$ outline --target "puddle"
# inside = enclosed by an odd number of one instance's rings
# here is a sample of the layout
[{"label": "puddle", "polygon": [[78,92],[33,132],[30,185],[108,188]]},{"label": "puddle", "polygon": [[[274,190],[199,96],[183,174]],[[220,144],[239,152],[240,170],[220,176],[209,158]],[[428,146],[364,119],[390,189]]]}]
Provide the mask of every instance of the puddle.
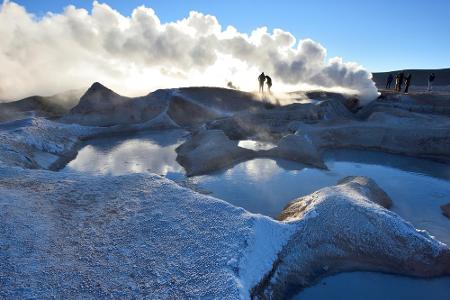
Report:
[{"label": "puddle", "polygon": [[[79,152],[77,157],[62,170],[66,172],[80,172],[117,175],[140,172],[149,172],[163,175],[197,191],[208,193],[249,211],[274,217],[278,215],[286,204],[294,199],[311,193],[323,187],[333,185],[346,176],[367,176],[375,180],[391,197],[394,204],[391,209],[420,229],[425,229],[445,243],[450,244],[450,221],[441,214],[440,205],[450,202],[450,165],[426,160],[374,152],[350,151],[335,151],[327,153],[325,160],[329,170],[319,170],[294,162],[278,159],[255,159],[241,163],[227,170],[186,179],[184,170],[176,161],[176,148],[184,141],[185,131],[179,130],[144,132],[136,134],[104,138],[88,141]],[[445,299],[450,293],[450,277],[428,280],[375,273],[355,272],[339,274],[324,279],[316,285],[301,292],[293,299],[370,299]],[[254,150],[267,149],[273,145],[251,141],[241,141],[240,146]]]},{"label": "puddle", "polygon": [[[345,176],[367,176],[375,180],[391,197],[394,203],[392,210],[413,224],[417,228],[426,230],[443,242],[450,244],[450,220],[441,214],[440,206],[450,201],[450,165],[426,160],[382,153],[361,151],[334,151],[326,154],[325,160],[329,170],[325,171],[308,167],[299,163],[278,159],[254,159],[239,164],[227,170],[190,178],[186,180],[184,170],[176,161],[176,148],[184,141],[185,131],[179,130],[141,132],[137,134],[103,138],[90,141],[79,151],[78,156],[65,167],[63,171],[118,175],[148,172],[159,174],[178,182],[184,181],[184,185],[212,195],[249,211],[275,217],[280,213],[286,204],[294,199],[311,193],[321,188],[335,184]],[[256,147],[266,147],[265,142]],[[248,143],[255,145],[254,140]]]},{"label": "puddle", "polygon": [[325,278],[315,285],[305,289],[293,297],[294,300],[313,300],[322,299],[345,300],[379,300],[383,299],[408,300],[437,300],[448,299],[450,292],[450,277],[446,277],[433,279],[419,279],[379,273],[359,272],[354,272],[350,273],[343,273]]},{"label": "puddle", "polygon": [[264,150],[268,150],[272,149],[276,147],[276,144],[275,144],[268,142],[264,142],[252,140],[240,140],[238,144],[239,147],[249,149],[255,151]]},{"label": "puddle", "polygon": [[199,176],[192,179],[196,185],[212,192],[212,195],[253,212],[275,217],[281,212],[285,205],[294,199],[311,193],[321,188],[335,184],[345,176],[366,176],[375,180],[393,199],[393,205],[392,210],[421,229],[425,229],[445,243],[450,244],[450,220],[442,215],[440,206],[450,201],[450,165],[424,160],[380,153],[355,151],[341,151],[327,154],[326,161],[329,171],[320,170],[307,167],[301,164],[284,160],[256,159],[241,163],[228,170],[208,175]]},{"label": "puddle", "polygon": [[183,168],[176,161],[176,154],[175,150],[184,140],[185,131],[181,130],[169,130],[165,131],[148,131],[132,134],[101,138],[87,141],[78,153],[77,157],[66,165],[62,172],[78,172],[94,174],[100,174],[121,175],[133,173],[154,173],[165,176],[173,180],[183,178],[185,173]]}]

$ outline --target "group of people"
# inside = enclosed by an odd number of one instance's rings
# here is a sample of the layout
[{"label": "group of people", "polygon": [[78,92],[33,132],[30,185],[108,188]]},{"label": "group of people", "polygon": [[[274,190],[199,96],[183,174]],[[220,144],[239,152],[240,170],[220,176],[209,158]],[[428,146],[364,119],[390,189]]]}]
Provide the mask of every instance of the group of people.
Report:
[{"label": "group of people", "polygon": [[[406,74],[402,71],[395,75],[395,77],[394,77],[391,72],[388,76],[386,84],[386,89],[390,89],[393,82],[395,78],[395,91],[400,92],[401,92],[402,88],[402,85],[405,84],[405,88],[404,93],[408,93],[411,82],[412,75],[410,74],[404,75]],[[431,92],[432,90],[432,86],[435,79],[435,75],[436,74],[432,73],[429,75],[428,82],[428,91]]]},{"label": "group of people", "polygon": [[259,83],[259,91],[260,93],[264,93],[264,83],[268,84],[267,85],[268,91],[270,95],[271,93],[272,81],[271,77],[268,76],[263,73],[265,72],[263,72],[259,75],[258,79]]},{"label": "group of people", "polygon": [[395,77],[390,73],[387,79],[386,88],[386,89],[390,89],[393,81],[395,79],[395,91],[400,92],[401,92],[403,83],[405,84],[405,88],[404,93],[408,93],[411,82],[412,75],[411,74],[405,75],[406,74],[402,71],[395,75]]}]

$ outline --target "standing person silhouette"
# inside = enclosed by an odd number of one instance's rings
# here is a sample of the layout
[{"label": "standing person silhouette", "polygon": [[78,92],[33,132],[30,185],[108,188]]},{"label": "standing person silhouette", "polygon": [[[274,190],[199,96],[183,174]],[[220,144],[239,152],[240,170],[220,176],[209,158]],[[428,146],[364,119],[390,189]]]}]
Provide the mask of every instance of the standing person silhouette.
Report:
[{"label": "standing person silhouette", "polygon": [[266,82],[268,89],[269,94],[271,94],[272,81],[271,77],[270,77],[266,75],[265,77],[266,81]]},{"label": "standing person silhouette", "polygon": [[400,92],[401,92],[403,83],[405,76],[404,72],[403,71],[401,72],[397,75],[398,77],[398,82],[397,91]]},{"label": "standing person silhouette", "polygon": [[399,80],[399,74],[396,74],[395,77],[395,88],[394,88],[396,92],[398,90]]},{"label": "standing person silhouette", "polygon": [[390,89],[391,87],[392,82],[394,78],[392,74],[393,73],[390,73],[387,79],[386,85],[386,89]]},{"label": "standing person silhouette", "polygon": [[431,73],[429,76],[428,83],[428,92],[431,92],[432,90],[433,83],[435,79],[435,73]]},{"label": "standing person silhouette", "polygon": [[409,88],[411,83],[411,79],[412,75],[410,74],[408,74],[405,79],[405,86],[406,84],[405,91],[404,90],[405,94],[408,94]]},{"label": "standing person silhouette", "polygon": [[258,78],[259,84],[259,91],[260,93],[264,93],[264,83],[266,79],[266,77],[263,71],[259,76]]}]

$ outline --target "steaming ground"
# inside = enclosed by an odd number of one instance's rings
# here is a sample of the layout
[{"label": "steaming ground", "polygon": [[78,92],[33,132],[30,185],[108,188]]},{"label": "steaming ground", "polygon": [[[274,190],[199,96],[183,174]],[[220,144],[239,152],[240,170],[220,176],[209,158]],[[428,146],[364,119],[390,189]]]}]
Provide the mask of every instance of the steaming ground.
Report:
[{"label": "steaming ground", "polygon": [[[415,95],[403,96],[383,93],[382,98],[366,106],[358,113],[351,113],[357,99],[322,91],[292,94],[299,102],[285,106],[267,105],[252,93],[220,88],[175,88],[156,91],[143,97],[125,97],[96,82],[80,99],[79,103],[59,118],[30,117],[0,123],[0,298],[179,298],[285,298],[288,292],[304,288],[331,274],[346,271],[369,270],[421,277],[450,276],[450,248],[425,232],[417,229],[388,208],[397,204],[372,179],[361,177],[346,178],[336,185],[295,200],[280,214],[280,221],[253,214],[215,198],[199,194],[195,190],[154,174],[125,174],[120,176],[51,171],[62,167],[76,155],[81,141],[95,137],[153,129],[179,128],[190,132],[176,149],[176,159],[188,175],[202,174],[229,167],[240,161],[258,157],[283,158],[300,162],[311,167],[323,168],[323,151],[332,147],[369,149],[444,160],[450,158],[449,107],[444,98],[428,96],[427,101]],[[239,147],[239,140],[250,139],[271,143],[271,147],[257,147],[253,150]]]},{"label": "steaming ground", "polygon": [[254,91],[258,74],[263,71],[272,76],[276,90],[284,92],[306,87],[346,91],[357,94],[364,99],[372,99],[378,95],[370,73],[358,64],[345,62],[340,58],[327,58],[326,49],[320,44],[310,39],[297,39],[288,32],[278,28],[270,32],[266,27],[258,28],[249,34],[239,32],[232,26],[223,29],[216,17],[192,11],[185,19],[163,24],[152,9],[141,6],[136,8],[130,16],[124,16],[110,6],[94,1],[91,11],[70,6],[66,7],[63,13],[49,13],[40,18],[29,14],[24,7],[10,1],[4,1],[0,8],[0,66],[0,100],[18,99],[31,95],[48,95],[89,86],[93,81],[100,81],[122,94],[133,96],[148,94],[151,90],[181,86],[225,86],[229,81],[247,91]]}]

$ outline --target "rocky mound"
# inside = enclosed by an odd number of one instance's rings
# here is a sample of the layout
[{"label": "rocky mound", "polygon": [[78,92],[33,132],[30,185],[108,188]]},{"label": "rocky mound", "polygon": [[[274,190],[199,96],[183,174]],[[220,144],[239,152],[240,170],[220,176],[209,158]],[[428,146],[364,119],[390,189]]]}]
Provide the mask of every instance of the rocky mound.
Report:
[{"label": "rocky mound", "polygon": [[253,291],[253,295],[263,298],[282,298],[288,290],[298,290],[314,283],[323,276],[346,271],[377,271],[421,277],[450,275],[450,249],[445,245],[435,240],[424,232],[418,231],[398,216],[377,204],[386,202],[386,196],[374,182],[366,178],[348,178],[336,186],[322,189],[312,194],[296,200],[287,206],[279,218],[296,225],[296,230],[273,264],[273,268]]},{"label": "rocky mound", "polygon": [[205,106],[199,104],[194,101],[190,101],[185,98],[181,96],[174,96],[170,98],[169,105],[167,112],[168,116],[172,119],[179,125],[183,127],[191,127],[200,125],[212,119],[216,119],[222,117],[223,113],[214,110]]},{"label": "rocky mound", "polygon": [[[321,152],[331,149],[355,149],[381,151],[419,157],[448,161],[450,157],[450,123],[448,118],[436,116],[419,115],[405,112],[400,115],[388,113],[373,113],[366,121],[342,120],[331,122],[324,122],[312,125],[301,122],[296,122],[291,124],[293,132],[295,129],[295,135],[306,138]],[[297,148],[300,153],[305,152],[304,147],[311,147],[306,144]]]},{"label": "rocky mound", "polygon": [[241,161],[255,157],[255,153],[250,150],[238,147],[238,141],[231,141],[221,130],[201,130],[201,131],[194,133],[190,139],[176,149],[177,153],[177,160],[185,169],[188,176],[200,175],[231,166]]},{"label": "rocky mound", "polygon": [[329,99],[326,100],[303,104],[297,103],[284,106],[276,106],[269,109],[263,108],[250,110],[235,114],[231,116],[209,122],[205,125],[209,129],[218,129],[222,130],[232,139],[245,139],[249,138],[271,140],[275,141],[290,132],[290,125],[294,122],[317,123],[321,121],[327,120],[354,119],[353,114],[338,100]]},{"label": "rocky mound", "polygon": [[323,169],[327,169],[327,168],[322,158],[320,153],[311,140],[304,135],[287,135],[281,139],[276,147],[266,152],[269,157],[276,157],[299,162],[308,165]]},{"label": "rocky mound", "polygon": [[310,99],[318,100],[323,101],[330,101],[334,102],[336,101],[345,106],[349,111],[353,112],[357,112],[360,107],[362,106],[359,101],[359,99],[352,95],[349,95],[332,92],[320,91],[309,91],[304,94]]},{"label": "rocky mound", "polygon": [[423,114],[432,114],[450,116],[450,93],[438,93],[436,94],[412,92],[407,95],[398,93],[391,91],[381,91],[380,97],[376,100],[371,102],[358,112],[357,117],[363,119],[367,119],[372,114],[378,112],[389,112],[398,114],[412,112]]},{"label": "rocky mound", "polygon": [[81,91],[75,90],[47,97],[37,96],[33,96],[12,102],[0,103],[0,122],[9,121],[27,117],[31,115],[40,117],[55,118],[60,117],[68,113],[79,101]]},{"label": "rocky mound", "polygon": [[70,114],[62,119],[64,122],[77,123],[85,125],[106,126],[146,122],[162,114],[166,114],[177,124],[184,127],[197,126],[207,121],[223,117],[240,111],[260,108],[264,105],[251,94],[229,89],[201,87],[159,90],[142,97],[130,98],[119,95],[99,83],[94,83],[81,98],[79,104],[71,110]]},{"label": "rocky mound", "polygon": [[122,96],[116,93],[108,88],[97,82],[95,82],[86,92],[80,99],[79,104],[71,110],[72,115],[73,114],[105,113],[119,109],[126,105],[129,102],[130,98]]},{"label": "rocky mound", "polygon": [[235,112],[262,107],[265,105],[254,94],[232,89],[213,87],[190,87],[188,88],[179,88],[178,93],[189,99],[192,99],[201,104],[226,112]]}]

